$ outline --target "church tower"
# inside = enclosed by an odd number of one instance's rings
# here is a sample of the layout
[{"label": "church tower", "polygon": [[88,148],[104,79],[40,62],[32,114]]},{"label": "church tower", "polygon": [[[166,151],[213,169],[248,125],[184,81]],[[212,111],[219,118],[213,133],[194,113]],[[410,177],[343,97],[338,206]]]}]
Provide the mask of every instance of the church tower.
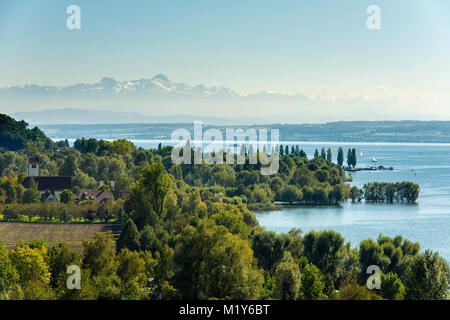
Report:
[{"label": "church tower", "polygon": [[28,159],[27,170],[27,176],[30,177],[39,177],[40,175],[39,162],[39,158],[37,157],[32,157]]}]

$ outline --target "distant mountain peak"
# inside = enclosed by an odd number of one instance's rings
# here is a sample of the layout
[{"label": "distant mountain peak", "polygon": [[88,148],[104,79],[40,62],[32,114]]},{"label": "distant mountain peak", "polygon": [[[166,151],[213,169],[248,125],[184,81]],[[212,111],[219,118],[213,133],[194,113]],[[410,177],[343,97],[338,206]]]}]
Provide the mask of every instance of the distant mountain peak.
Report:
[{"label": "distant mountain peak", "polygon": [[170,80],[166,75],[159,73],[161,74],[158,74],[151,79],[153,80],[157,79],[165,81],[170,82]]},{"label": "distant mountain peak", "polygon": [[114,89],[118,82],[114,79],[109,77],[103,77],[101,80],[100,85],[104,88],[109,90]]},{"label": "distant mountain peak", "polygon": [[110,77],[103,77],[100,82],[102,84],[115,84],[116,82],[116,80]]}]

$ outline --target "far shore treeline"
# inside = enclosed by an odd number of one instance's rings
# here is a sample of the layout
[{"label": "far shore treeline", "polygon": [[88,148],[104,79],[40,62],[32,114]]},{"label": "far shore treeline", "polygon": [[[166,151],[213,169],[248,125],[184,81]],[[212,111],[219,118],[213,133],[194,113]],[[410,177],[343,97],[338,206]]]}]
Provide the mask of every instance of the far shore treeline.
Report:
[{"label": "far shore treeline", "polygon": [[[282,140],[295,141],[308,141],[312,142],[321,141],[349,142],[406,143],[450,143],[450,121],[416,121],[412,120],[394,121],[342,121],[322,123],[298,124],[256,124],[252,125],[238,124],[228,124],[220,125],[216,119],[216,124],[204,124],[204,129],[214,128],[224,132],[227,128],[235,126],[246,130],[250,128],[257,129],[279,129]],[[144,140],[170,140],[172,132],[177,129],[184,129],[193,134],[192,120],[196,117],[192,117],[183,122],[171,123],[164,122],[156,123],[138,123],[60,124],[48,124],[39,126],[52,139],[63,137],[70,139],[76,139],[83,136],[104,139],[120,136],[125,136],[129,139]],[[104,120],[100,114],[90,114],[88,110],[78,110],[87,118],[94,119],[100,122]],[[74,121],[70,113],[61,116],[61,123]],[[52,119],[55,112],[51,111]]]},{"label": "far shore treeline", "polygon": [[[171,161],[171,147],[161,145],[156,149],[140,149],[125,139],[109,142],[92,139],[78,139],[71,149],[66,141],[47,143],[46,137],[29,135],[26,124],[1,116],[0,136],[10,139],[0,145],[0,206],[1,220],[52,223],[82,222],[87,223],[103,222],[120,224],[123,228],[115,244],[109,233],[98,233],[94,239],[84,241],[81,253],[64,243],[50,248],[42,241],[16,244],[9,252],[0,241],[0,299],[301,299],[308,300],[331,299],[343,300],[402,299],[447,299],[450,274],[448,263],[433,251],[420,251],[420,245],[399,237],[390,238],[382,235],[376,240],[365,239],[355,248],[338,233],[330,230],[304,234],[297,228],[283,235],[267,231],[260,226],[252,210],[273,208],[279,204],[316,205],[338,205],[344,201],[417,202],[420,186],[410,182],[388,183],[370,182],[361,189],[349,186],[352,177],[343,170],[344,150],[340,149],[335,162],[330,150],[317,150],[317,155],[309,160],[299,146],[280,146],[280,171],[272,176],[261,176],[259,165],[174,165]],[[41,176],[72,176],[73,189],[63,191],[56,204],[41,203],[41,196],[34,183],[26,190],[22,185],[29,157],[39,159]],[[75,195],[81,190],[100,188],[111,191],[116,200],[97,203],[91,199],[75,203]],[[74,264],[81,267],[83,284],[80,290],[67,290],[67,267]],[[378,265],[381,271],[381,289],[376,291],[366,289],[367,267]],[[13,143],[15,131],[21,133],[17,143]],[[348,164],[354,166],[357,162],[350,156]],[[356,154],[352,149],[348,154]]]}]

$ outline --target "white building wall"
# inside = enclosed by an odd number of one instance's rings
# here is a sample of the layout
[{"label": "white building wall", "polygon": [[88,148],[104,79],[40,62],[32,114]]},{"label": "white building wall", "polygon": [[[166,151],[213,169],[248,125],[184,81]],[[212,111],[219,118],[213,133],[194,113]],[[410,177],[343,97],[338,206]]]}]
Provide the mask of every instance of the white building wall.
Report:
[{"label": "white building wall", "polygon": [[27,169],[27,176],[30,177],[39,177],[39,165],[37,164],[28,164]]}]

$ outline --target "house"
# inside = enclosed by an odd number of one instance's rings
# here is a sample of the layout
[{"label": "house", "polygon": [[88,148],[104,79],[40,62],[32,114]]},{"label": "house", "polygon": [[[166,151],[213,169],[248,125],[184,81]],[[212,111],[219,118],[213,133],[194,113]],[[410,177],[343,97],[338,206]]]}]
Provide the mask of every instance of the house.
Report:
[{"label": "house", "polygon": [[27,170],[27,176],[22,183],[22,186],[27,189],[31,186],[33,180],[37,184],[37,188],[41,195],[44,200],[48,202],[57,202],[58,197],[64,190],[68,189],[72,189],[72,181],[71,177],[55,176],[40,176],[39,157],[33,157],[28,159]]},{"label": "house", "polygon": [[86,200],[92,200],[100,203],[109,200],[114,201],[114,196],[111,192],[104,190],[83,190],[81,191],[80,191],[76,198],[76,202],[78,202]]},{"label": "house", "polygon": [[58,203],[58,199],[55,194],[55,193],[51,191],[47,191],[41,195],[41,200],[42,202],[53,203]]}]

